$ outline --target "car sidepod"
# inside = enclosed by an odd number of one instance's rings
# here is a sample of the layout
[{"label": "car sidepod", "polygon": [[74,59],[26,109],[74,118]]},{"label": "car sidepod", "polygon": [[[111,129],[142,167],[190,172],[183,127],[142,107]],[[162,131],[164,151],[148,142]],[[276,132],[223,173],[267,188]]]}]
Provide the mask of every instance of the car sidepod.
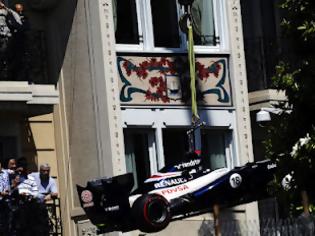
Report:
[{"label": "car sidepod", "polygon": [[227,173],[206,186],[205,186],[192,194],[197,200],[196,200],[202,207],[207,208],[211,207],[215,204],[219,204],[223,207],[229,207],[254,201],[269,197],[268,189],[268,185],[274,178],[274,173],[277,166],[269,161],[263,161],[265,162],[249,163],[242,167],[236,167]]}]

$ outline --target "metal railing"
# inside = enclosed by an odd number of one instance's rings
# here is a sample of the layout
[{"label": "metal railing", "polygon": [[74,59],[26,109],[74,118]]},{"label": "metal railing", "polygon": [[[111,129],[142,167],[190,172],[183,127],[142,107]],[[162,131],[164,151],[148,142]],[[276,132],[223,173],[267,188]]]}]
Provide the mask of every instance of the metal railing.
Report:
[{"label": "metal railing", "polygon": [[62,225],[61,216],[60,203],[60,199],[56,198],[58,199],[55,199],[50,202],[46,203],[47,211],[48,209],[49,223],[50,230],[49,235],[52,236],[62,236]]},{"label": "metal railing", "polygon": [[[261,219],[260,222],[252,220],[247,221],[235,220],[224,220],[220,221],[220,229],[222,236],[281,236],[311,236],[315,235],[314,224],[314,219],[312,216],[306,217],[301,216],[296,218],[278,219]],[[214,225],[214,221],[204,221],[201,226],[198,233],[199,236],[206,236],[215,235]]]},{"label": "metal railing", "polygon": [[[14,26],[7,24],[1,26],[7,29],[6,33],[0,32],[0,81],[27,81],[31,83],[43,84],[48,83],[47,68],[47,58],[45,34],[43,30],[33,28],[27,17],[22,14],[20,14],[22,25],[16,23]],[[7,18],[9,14],[6,17],[6,22],[8,22]]]},{"label": "metal railing", "polygon": [[21,232],[25,233],[25,235],[34,235],[32,234],[49,236],[62,236],[62,227],[60,205],[60,199],[55,199],[50,201],[46,204],[38,201],[39,200],[34,198],[30,198],[27,196],[22,196],[24,197],[12,198],[12,197],[0,200],[0,235],[22,235]]}]

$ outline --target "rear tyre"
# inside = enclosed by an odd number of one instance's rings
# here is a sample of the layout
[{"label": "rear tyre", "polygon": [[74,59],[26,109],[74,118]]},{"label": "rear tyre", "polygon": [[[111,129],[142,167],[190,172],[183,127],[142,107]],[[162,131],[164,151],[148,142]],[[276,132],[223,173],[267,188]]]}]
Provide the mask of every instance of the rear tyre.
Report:
[{"label": "rear tyre", "polygon": [[147,195],[144,195],[138,198],[134,203],[132,207],[132,214],[137,225],[140,230],[148,233],[153,232],[157,232],[167,227],[170,221],[171,217],[169,204],[166,199],[162,196],[155,194],[151,194]]}]

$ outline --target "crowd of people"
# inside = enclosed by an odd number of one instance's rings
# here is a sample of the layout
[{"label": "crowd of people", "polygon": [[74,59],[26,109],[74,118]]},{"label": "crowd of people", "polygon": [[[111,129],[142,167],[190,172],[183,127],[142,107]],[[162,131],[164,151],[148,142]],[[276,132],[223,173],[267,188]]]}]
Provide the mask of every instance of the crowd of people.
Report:
[{"label": "crowd of people", "polygon": [[33,82],[37,77],[35,76],[43,76],[41,70],[43,58],[40,57],[43,53],[41,39],[43,36],[42,32],[32,28],[27,16],[24,14],[25,12],[23,4],[17,3],[11,8],[0,1],[0,80],[13,81],[26,81]]},{"label": "crowd of people", "polygon": [[26,236],[30,235],[35,236],[44,236],[49,235],[49,219],[46,204],[46,202],[58,197],[57,185],[54,179],[50,175],[50,168],[49,164],[42,164],[39,168],[39,172],[29,172],[27,168],[27,163],[26,158],[21,158],[17,159],[11,158],[0,164],[0,236]]}]

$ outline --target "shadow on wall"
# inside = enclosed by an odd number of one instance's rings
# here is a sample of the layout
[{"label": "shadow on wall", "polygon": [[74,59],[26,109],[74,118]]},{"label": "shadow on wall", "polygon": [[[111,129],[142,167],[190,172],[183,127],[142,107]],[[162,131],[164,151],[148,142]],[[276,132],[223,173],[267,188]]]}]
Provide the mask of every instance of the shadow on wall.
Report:
[{"label": "shadow on wall", "polygon": [[[72,29],[72,25],[76,9],[77,4],[77,0],[62,0],[64,1],[54,0],[58,2],[51,11],[43,11],[45,15],[45,31],[47,52],[48,74],[49,81],[52,83],[57,84],[63,64],[67,47],[70,34]],[[51,0],[41,0],[44,1],[53,1]]]},{"label": "shadow on wall", "polygon": [[37,149],[35,143],[32,131],[28,119],[26,118],[21,121],[21,148],[22,156],[24,156],[27,160],[28,165],[28,169],[30,172],[34,172],[38,171]]}]

